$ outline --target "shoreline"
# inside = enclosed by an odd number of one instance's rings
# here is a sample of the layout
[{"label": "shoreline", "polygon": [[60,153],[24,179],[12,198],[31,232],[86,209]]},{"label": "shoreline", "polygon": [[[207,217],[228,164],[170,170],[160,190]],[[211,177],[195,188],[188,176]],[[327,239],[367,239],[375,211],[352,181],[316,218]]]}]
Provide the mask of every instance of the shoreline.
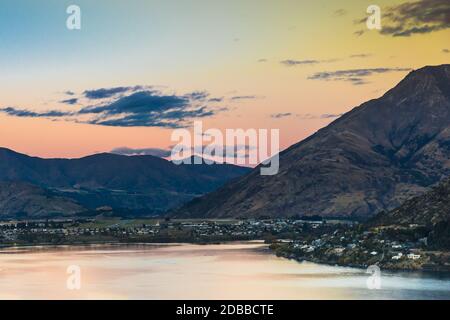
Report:
[{"label": "shoreline", "polygon": [[[258,248],[259,251],[281,258],[295,261],[299,263],[306,262],[330,266],[352,268],[365,271],[369,265],[363,264],[342,264],[338,262],[324,260],[316,258],[297,257],[292,255],[285,255],[277,253],[275,249],[271,248],[271,244],[266,243],[261,239],[256,239],[254,240],[234,240],[226,241],[196,242],[98,242],[82,243],[60,244],[43,243],[37,244],[4,245],[0,245],[0,252],[5,249],[24,249],[41,248],[42,250],[49,249],[71,248],[82,247],[122,246],[170,246],[193,245],[199,246],[210,245],[249,244],[258,244],[265,245],[265,248]],[[419,268],[415,269],[407,268],[393,268],[382,266],[380,266],[381,269],[392,272],[417,273],[435,275],[441,275],[450,274],[450,267],[440,266],[434,269],[426,268]]]}]

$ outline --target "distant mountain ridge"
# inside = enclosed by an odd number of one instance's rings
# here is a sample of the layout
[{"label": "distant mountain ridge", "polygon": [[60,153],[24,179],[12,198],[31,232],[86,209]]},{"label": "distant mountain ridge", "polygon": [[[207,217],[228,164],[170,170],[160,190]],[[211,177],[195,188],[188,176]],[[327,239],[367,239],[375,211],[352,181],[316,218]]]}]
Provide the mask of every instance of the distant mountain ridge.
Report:
[{"label": "distant mountain ridge", "polygon": [[430,187],[450,175],[450,64],[436,66],[429,66],[410,72],[399,84],[379,98],[371,100],[360,105],[306,139],[292,146],[280,154],[280,172],[274,176],[261,176],[257,168],[249,174],[224,186],[216,191],[194,200],[173,213],[175,217],[280,217],[298,215],[341,216],[367,218],[381,211],[395,208],[407,199],[422,193]]},{"label": "distant mountain ridge", "polygon": [[[29,184],[48,191],[55,195],[74,202],[78,205],[90,210],[103,206],[109,206],[116,209],[123,209],[144,214],[157,214],[205,193],[214,190],[226,182],[249,172],[249,168],[225,164],[203,165],[176,165],[167,160],[152,156],[126,156],[103,153],[77,159],[45,159],[24,155],[5,148],[0,148],[0,182],[10,182],[26,183],[29,191]],[[0,204],[0,216],[4,209]],[[6,184],[1,184],[0,188],[6,188]],[[26,185],[18,184],[15,189]]]}]

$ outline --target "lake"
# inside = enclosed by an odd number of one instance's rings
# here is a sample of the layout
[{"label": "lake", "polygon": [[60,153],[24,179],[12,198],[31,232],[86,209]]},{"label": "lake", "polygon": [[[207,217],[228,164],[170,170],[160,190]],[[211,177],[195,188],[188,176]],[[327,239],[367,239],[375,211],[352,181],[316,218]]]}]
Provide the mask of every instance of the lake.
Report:
[{"label": "lake", "polygon": [[[330,266],[304,262],[302,263],[270,255],[265,244],[252,242],[214,245],[193,245],[189,244],[171,245],[106,245],[9,248],[0,250],[0,299],[450,299],[450,275],[382,272],[380,289],[369,290],[365,282],[369,275],[360,269]],[[68,290],[67,279],[74,276],[67,273],[69,265],[79,267],[81,288],[77,290]]]}]

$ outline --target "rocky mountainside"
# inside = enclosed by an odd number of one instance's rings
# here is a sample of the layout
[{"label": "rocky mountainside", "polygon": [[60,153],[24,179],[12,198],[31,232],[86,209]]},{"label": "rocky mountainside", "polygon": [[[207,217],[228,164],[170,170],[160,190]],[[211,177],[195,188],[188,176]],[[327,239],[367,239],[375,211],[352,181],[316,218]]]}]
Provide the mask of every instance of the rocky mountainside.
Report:
[{"label": "rocky mountainside", "polygon": [[408,200],[401,206],[389,212],[383,212],[376,216],[371,222],[373,225],[406,225],[415,224],[429,226],[435,225],[445,221],[450,222],[450,179],[446,179],[438,185],[422,195],[413,198]]},{"label": "rocky mountainside", "polygon": [[292,146],[280,154],[280,172],[274,176],[260,176],[258,168],[242,178],[226,185],[215,192],[194,200],[175,212],[173,216],[186,217],[280,217],[298,215],[340,216],[366,218],[372,216],[381,211],[395,208],[407,199],[422,193],[450,174],[450,65],[423,67],[410,73],[396,86],[379,98],[363,103],[308,138]]},{"label": "rocky mountainside", "polygon": [[[25,182],[52,193],[56,196],[73,199],[77,203],[90,210],[103,206],[146,214],[160,213],[168,209],[190,200],[195,197],[214,190],[226,182],[249,172],[249,168],[230,165],[176,165],[167,160],[151,156],[126,156],[111,154],[99,154],[77,159],[43,159],[20,154],[8,149],[0,148],[0,182]],[[22,184],[17,184],[15,190],[19,189]],[[25,192],[30,191],[27,186]]]}]

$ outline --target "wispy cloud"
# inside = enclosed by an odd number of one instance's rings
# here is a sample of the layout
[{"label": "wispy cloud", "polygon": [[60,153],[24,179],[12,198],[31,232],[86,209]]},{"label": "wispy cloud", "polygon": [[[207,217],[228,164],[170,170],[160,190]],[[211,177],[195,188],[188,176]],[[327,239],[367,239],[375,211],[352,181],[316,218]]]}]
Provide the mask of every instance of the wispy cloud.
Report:
[{"label": "wispy cloud", "polygon": [[132,91],[142,90],[142,86],[135,86],[133,87],[122,87],[104,88],[89,90],[84,91],[84,96],[89,99],[103,99],[112,97],[118,94],[125,93]]},{"label": "wispy cloud", "polygon": [[300,114],[288,112],[284,113],[280,113],[272,114],[269,116],[274,119],[279,119],[289,117],[294,117],[299,118],[303,120],[324,119],[337,118],[343,115],[341,114],[343,113],[337,114],[333,114],[329,113],[323,114],[316,115],[318,114]]},{"label": "wispy cloud", "polygon": [[170,157],[171,153],[171,150],[167,149],[153,148],[137,148],[137,149],[125,147],[120,147],[114,149],[110,151],[111,153],[116,154],[130,156],[134,156],[138,155],[142,156],[145,155],[149,155],[157,157],[164,158]]},{"label": "wispy cloud", "polygon": [[445,53],[450,53],[450,50],[448,49],[442,49],[442,52]]},{"label": "wispy cloud", "polygon": [[288,60],[284,60],[280,61],[280,63],[286,66],[293,67],[291,66],[305,65],[309,65],[316,64],[320,62],[319,60],[300,60],[286,59]]},{"label": "wispy cloud", "polygon": [[136,87],[121,87],[121,89],[111,90],[102,89],[85,91],[85,95],[96,99],[100,99],[121,93],[130,91],[123,88],[133,88],[131,92],[108,100],[99,104],[83,106],[78,110],[69,112],[65,111],[53,110],[42,112],[12,107],[0,108],[0,112],[16,117],[47,118],[54,119],[63,118],[64,120],[97,125],[127,127],[166,127],[171,128],[186,127],[192,119],[212,116],[227,109],[223,107],[218,107],[215,103],[221,100],[211,101],[210,100],[219,98],[209,97],[209,93],[202,91],[197,91],[183,95],[169,94],[154,90],[150,90],[134,91]]},{"label": "wispy cloud", "polygon": [[334,16],[343,16],[347,14],[347,10],[340,8],[342,9],[335,10],[333,13]]},{"label": "wispy cloud", "polygon": [[372,54],[363,53],[361,54],[353,54],[348,57],[352,58],[367,58],[372,56]]},{"label": "wispy cloud", "polygon": [[78,103],[78,98],[70,98],[72,99],[68,99],[60,101],[60,103],[71,105],[74,105]]},{"label": "wispy cloud", "polygon": [[[425,34],[450,28],[450,2],[447,0],[420,0],[418,1],[412,1],[393,6],[387,7],[382,10],[382,29],[378,31],[384,35],[396,37],[408,37],[417,34]],[[367,17],[355,21],[356,24],[366,24]],[[365,28],[354,33],[359,36],[366,32]]]},{"label": "wispy cloud", "polygon": [[288,59],[280,61],[280,65],[281,64],[287,67],[293,67],[305,65],[315,65],[325,63],[330,63],[344,60],[350,58],[350,59],[359,58],[367,58],[373,55],[371,54],[366,53],[362,53],[360,54],[353,54],[346,57],[337,58],[321,59],[306,59],[302,60],[292,59]]},{"label": "wispy cloud", "polygon": [[365,69],[354,69],[331,71],[317,72],[307,78],[311,80],[336,81],[345,81],[350,82],[354,85],[362,85],[368,83],[367,78],[375,74],[380,74],[394,72],[403,72],[410,71],[410,68],[369,68]]},{"label": "wispy cloud", "polygon": [[303,119],[301,120],[305,120],[324,119],[329,119],[341,117],[343,115],[342,113],[336,114],[327,113],[323,114],[318,114],[320,115],[315,114],[311,114],[307,113],[309,114],[298,114],[296,115],[297,117]]},{"label": "wispy cloud", "polygon": [[259,97],[255,95],[243,95],[241,96],[232,96],[230,99],[234,101],[239,100],[251,100],[261,98],[263,97]]},{"label": "wispy cloud", "polygon": [[290,113],[281,113],[271,114],[270,117],[276,119],[278,119],[288,117],[293,115],[293,114],[289,112]]}]

